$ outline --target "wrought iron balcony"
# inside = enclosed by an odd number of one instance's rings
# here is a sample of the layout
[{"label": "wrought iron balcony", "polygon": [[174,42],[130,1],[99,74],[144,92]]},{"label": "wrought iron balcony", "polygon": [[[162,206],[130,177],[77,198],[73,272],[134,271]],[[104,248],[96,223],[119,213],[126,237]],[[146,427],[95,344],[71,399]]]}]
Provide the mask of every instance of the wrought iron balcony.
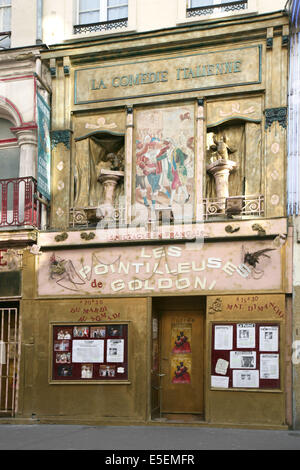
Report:
[{"label": "wrought iron balcony", "polygon": [[81,208],[71,208],[70,213],[70,227],[90,227],[97,226],[97,228],[105,227],[109,227],[109,225],[118,226],[123,226],[125,223],[125,207],[121,206],[115,206],[113,212],[112,217],[110,221],[106,221],[101,218],[101,214],[99,212],[99,208],[95,207]]},{"label": "wrought iron balcony", "polygon": [[74,25],[74,34],[78,34],[92,32],[110,31],[122,28],[127,28],[128,24],[128,18],[122,18],[118,19],[102,22],[84,24]]},{"label": "wrought iron balcony", "polygon": [[27,227],[40,228],[41,224],[41,204],[42,197],[37,188],[37,181],[32,177],[20,177],[22,178],[0,179],[0,228]]},{"label": "wrought iron balcony", "polygon": [[[250,219],[264,217],[264,195],[241,195],[223,198],[203,198],[201,208],[201,216],[203,221],[222,221],[234,218]],[[106,228],[112,226],[115,228],[122,227],[126,227],[125,210],[125,206],[115,206],[113,212],[112,216],[109,221],[100,217],[99,208],[95,207],[81,208],[72,208],[70,211],[70,226],[74,228],[85,228],[89,227]],[[193,209],[191,205],[191,213],[183,213],[182,216],[174,215],[173,210],[169,206],[164,208],[157,206],[155,211],[147,210],[137,219],[143,223],[148,223],[156,221],[160,225],[164,225],[168,224],[173,225],[177,223],[192,223],[192,215]]]},{"label": "wrought iron balcony", "polygon": [[204,220],[224,220],[224,218],[232,218],[236,216],[244,218],[260,217],[264,216],[264,195],[248,195],[246,196],[236,196],[224,198],[207,198],[203,200],[203,216]]},{"label": "wrought iron balcony", "polygon": [[187,17],[196,17],[204,15],[209,15],[221,13],[234,12],[244,10],[248,8],[248,0],[241,0],[237,1],[229,1],[226,3],[217,4],[191,8],[188,8],[186,14]]}]

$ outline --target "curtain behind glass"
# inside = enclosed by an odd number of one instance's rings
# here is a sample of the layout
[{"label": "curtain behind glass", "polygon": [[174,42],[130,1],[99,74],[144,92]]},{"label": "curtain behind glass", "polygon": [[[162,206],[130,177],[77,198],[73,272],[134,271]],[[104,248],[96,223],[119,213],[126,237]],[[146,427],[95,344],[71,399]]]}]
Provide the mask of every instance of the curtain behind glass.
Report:
[{"label": "curtain behind glass", "polygon": [[[190,7],[193,8],[200,7],[209,6],[214,4],[214,0],[191,0],[191,4]],[[217,3],[219,3],[218,1]]]},{"label": "curtain behind glass", "polygon": [[108,0],[107,7],[108,7],[107,14],[107,20],[111,20],[123,18],[127,18],[128,16],[128,2],[125,0]]},{"label": "curtain behind glass", "polygon": [[100,21],[100,19],[99,0],[80,0],[79,3],[79,24],[83,24],[96,23]]}]

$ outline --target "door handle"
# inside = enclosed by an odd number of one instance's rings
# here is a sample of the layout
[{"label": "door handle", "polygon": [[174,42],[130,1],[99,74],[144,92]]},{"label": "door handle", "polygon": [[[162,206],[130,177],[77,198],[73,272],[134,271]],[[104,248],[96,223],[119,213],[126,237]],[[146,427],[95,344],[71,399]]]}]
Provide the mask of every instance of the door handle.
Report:
[{"label": "door handle", "polygon": [[162,377],[166,375],[167,374],[157,374],[157,376]]}]

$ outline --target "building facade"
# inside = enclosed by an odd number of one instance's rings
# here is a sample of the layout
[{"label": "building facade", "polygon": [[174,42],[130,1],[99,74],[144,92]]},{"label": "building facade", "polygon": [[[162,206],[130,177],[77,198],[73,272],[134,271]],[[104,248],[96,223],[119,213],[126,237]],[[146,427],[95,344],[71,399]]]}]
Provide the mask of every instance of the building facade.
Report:
[{"label": "building facade", "polygon": [[[72,10],[65,2],[37,5],[43,19],[42,41],[48,44],[39,48],[43,70],[51,71],[51,181],[45,178],[41,205],[49,200],[47,227],[38,227],[34,244],[22,251],[20,304],[21,312],[19,368],[16,381],[17,403],[12,414],[17,418],[44,422],[93,423],[179,423],[284,428],[293,425],[292,367],[290,356],[292,341],[292,231],[288,226],[286,189],[288,93],[289,19],[280,1],[277,10],[265,11],[262,2],[247,1],[231,2],[167,2],[159,16],[152,2],[130,0],[122,2],[75,2]],[[48,86],[44,89],[39,125],[45,131]],[[9,365],[9,351],[2,339],[2,367]],[[37,163],[47,150],[37,150]]]}]

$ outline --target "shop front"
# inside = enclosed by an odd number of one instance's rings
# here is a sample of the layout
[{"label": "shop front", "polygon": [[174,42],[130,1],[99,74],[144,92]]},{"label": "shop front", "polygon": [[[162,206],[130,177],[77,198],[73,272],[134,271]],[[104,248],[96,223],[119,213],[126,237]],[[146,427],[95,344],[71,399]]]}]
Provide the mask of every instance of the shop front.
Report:
[{"label": "shop front", "polygon": [[[285,352],[289,344],[290,316],[287,293],[288,281],[285,268],[290,255],[288,243],[278,247],[272,240],[258,241],[225,241],[221,243],[161,242],[120,246],[60,247],[59,251],[53,244],[55,234],[41,234],[39,240],[44,249],[38,254],[29,256],[24,274],[27,295],[22,308],[23,347],[26,351],[22,361],[22,370],[26,378],[20,401],[21,412],[24,417],[34,416],[39,422],[84,423],[90,424],[135,423],[175,423],[199,425],[233,425],[280,428],[289,424],[289,367],[285,360]],[[34,264],[36,271],[36,284],[31,277]]]},{"label": "shop front", "polygon": [[104,40],[72,42],[51,47],[41,56],[44,62],[49,61],[52,77],[52,145],[51,230],[38,233],[37,252],[29,257],[24,278],[22,307],[24,352],[21,365],[24,383],[20,399],[20,414],[46,422],[105,423],[168,423],[269,427],[287,426],[291,423],[290,370],[287,361],[291,338],[289,296],[291,289],[290,238],[285,209],[287,43],[288,22],[284,15],[276,13],[260,17],[235,18],[214,27],[198,24],[151,33],[133,33]]}]

